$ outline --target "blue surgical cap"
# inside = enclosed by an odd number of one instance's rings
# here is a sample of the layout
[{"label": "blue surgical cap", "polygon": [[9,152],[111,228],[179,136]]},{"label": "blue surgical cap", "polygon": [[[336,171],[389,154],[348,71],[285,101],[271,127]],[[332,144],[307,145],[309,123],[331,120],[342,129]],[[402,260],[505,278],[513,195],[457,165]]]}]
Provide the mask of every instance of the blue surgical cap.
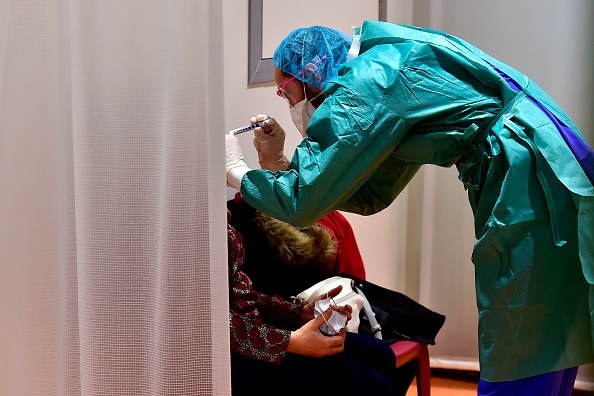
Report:
[{"label": "blue surgical cap", "polygon": [[328,83],[337,76],[339,67],[345,63],[352,39],[340,31],[321,26],[313,26],[308,28],[299,28],[291,32],[280,44],[273,55],[273,60],[276,67],[283,71],[296,77],[302,81],[320,89],[325,89]]}]

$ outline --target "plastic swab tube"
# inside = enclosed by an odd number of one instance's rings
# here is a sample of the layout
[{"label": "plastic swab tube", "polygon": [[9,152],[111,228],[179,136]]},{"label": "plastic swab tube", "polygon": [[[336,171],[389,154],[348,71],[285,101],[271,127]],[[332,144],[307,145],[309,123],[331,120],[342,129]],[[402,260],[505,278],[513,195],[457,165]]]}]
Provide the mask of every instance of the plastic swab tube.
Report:
[{"label": "plastic swab tube", "polygon": [[257,128],[260,127],[271,125],[274,123],[274,120],[270,118],[267,119],[261,122],[256,123],[252,125],[248,125],[235,129],[229,131],[228,134],[233,136],[234,135],[240,134]]}]

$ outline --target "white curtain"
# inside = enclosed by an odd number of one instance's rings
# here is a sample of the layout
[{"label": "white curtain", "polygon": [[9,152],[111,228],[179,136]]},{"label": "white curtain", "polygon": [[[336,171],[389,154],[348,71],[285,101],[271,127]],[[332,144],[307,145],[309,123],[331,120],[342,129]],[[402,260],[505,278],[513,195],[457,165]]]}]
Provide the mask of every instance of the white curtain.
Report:
[{"label": "white curtain", "polygon": [[222,395],[230,393],[224,172],[223,153],[222,10],[219,0],[0,0],[0,395]]}]

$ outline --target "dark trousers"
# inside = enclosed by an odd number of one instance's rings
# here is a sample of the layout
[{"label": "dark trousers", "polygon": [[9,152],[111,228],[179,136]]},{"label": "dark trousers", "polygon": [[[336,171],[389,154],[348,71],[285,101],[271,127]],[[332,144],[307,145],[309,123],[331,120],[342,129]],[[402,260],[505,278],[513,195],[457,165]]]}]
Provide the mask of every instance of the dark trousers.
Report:
[{"label": "dark trousers", "polygon": [[344,396],[353,395],[394,396],[404,396],[415,374],[415,366],[408,364],[396,369],[395,357],[389,345],[372,337],[347,332],[344,351],[338,354],[321,358],[308,357],[287,353],[279,366],[243,356],[236,353],[231,354],[232,395],[297,395],[312,394],[327,395],[334,394]]}]

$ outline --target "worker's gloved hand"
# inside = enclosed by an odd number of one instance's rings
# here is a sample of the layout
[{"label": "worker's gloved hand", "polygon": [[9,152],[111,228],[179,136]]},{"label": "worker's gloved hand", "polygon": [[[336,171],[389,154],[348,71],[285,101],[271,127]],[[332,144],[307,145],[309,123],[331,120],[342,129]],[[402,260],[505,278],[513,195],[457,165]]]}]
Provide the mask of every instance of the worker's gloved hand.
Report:
[{"label": "worker's gloved hand", "polygon": [[241,179],[245,173],[250,170],[247,166],[243,159],[243,155],[241,147],[239,144],[237,137],[225,133],[226,145],[226,172],[227,186],[232,187],[239,191],[241,186]]},{"label": "worker's gloved hand", "polygon": [[241,147],[239,144],[237,137],[227,134],[225,135],[226,143],[226,169],[227,173],[232,169],[236,167],[243,166],[247,166],[243,159],[243,155]]},{"label": "worker's gloved hand", "polygon": [[258,154],[259,161],[261,168],[273,171],[284,170],[288,170],[289,162],[283,153],[285,138],[286,134],[282,127],[273,119],[263,114],[259,114],[255,117],[252,117],[250,121],[252,125],[263,121],[270,118],[272,122],[266,126],[254,129],[254,138],[253,142]]}]

